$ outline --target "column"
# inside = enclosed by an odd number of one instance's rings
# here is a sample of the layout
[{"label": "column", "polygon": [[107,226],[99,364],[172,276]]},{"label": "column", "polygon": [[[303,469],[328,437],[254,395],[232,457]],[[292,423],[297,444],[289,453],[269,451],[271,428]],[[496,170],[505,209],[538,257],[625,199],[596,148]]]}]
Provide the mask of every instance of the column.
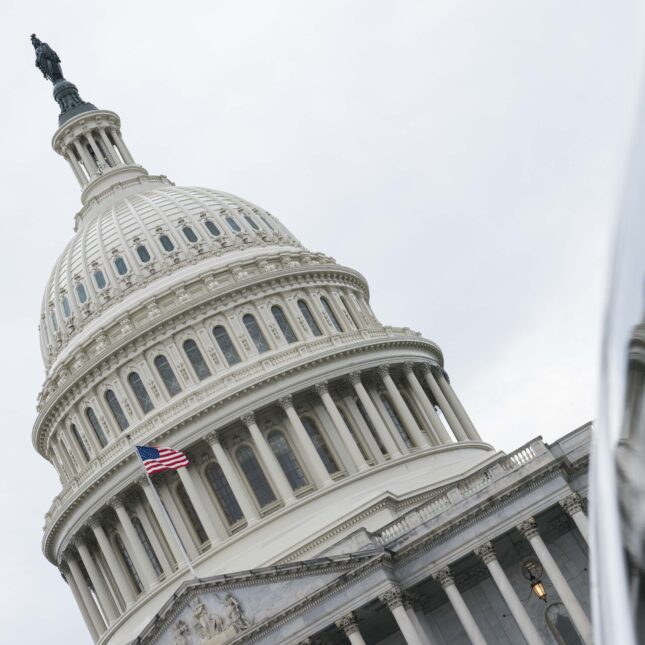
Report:
[{"label": "column", "polygon": [[467,635],[473,645],[486,645],[486,642],[475,620],[467,606],[463,598],[455,584],[454,579],[449,568],[447,566],[432,577],[439,582],[447,596]]},{"label": "column", "polygon": [[98,132],[100,138],[103,145],[104,152],[111,167],[115,167],[121,163],[115,158],[113,146],[109,141],[104,128],[98,128],[97,132]]},{"label": "column", "polygon": [[581,534],[587,543],[589,542],[588,533],[588,522],[587,517],[584,513],[582,500],[577,493],[573,493],[559,502],[559,503],[562,508],[573,520]]},{"label": "column", "polygon": [[94,534],[100,549],[111,572],[120,593],[127,607],[135,601],[135,595],[123,569],[105,532],[97,517],[93,517],[89,519],[88,525]]},{"label": "column", "polygon": [[469,437],[462,427],[438,384],[434,377],[431,364],[429,362],[423,366],[425,379],[436,401],[444,415],[458,442],[459,441],[468,441]]},{"label": "column", "polygon": [[591,624],[557,564],[551,555],[538,532],[537,525],[533,518],[529,518],[516,527],[530,543],[567,610],[583,641],[589,644],[593,641]]},{"label": "column", "polygon": [[139,520],[146,534],[164,574],[167,576],[171,575],[173,569],[159,538],[156,530],[147,514],[143,504],[140,498],[136,496],[133,501],[133,509]]},{"label": "column", "polygon": [[134,164],[133,158],[123,140],[120,131],[112,130],[112,136],[114,140],[115,144],[126,164]]},{"label": "column", "polygon": [[318,486],[330,486],[333,482],[326,468],[307,433],[301,420],[293,406],[292,397],[289,395],[279,399],[279,403],[286,414],[295,435],[295,437],[308,462],[309,467]]},{"label": "column", "polygon": [[473,423],[447,379],[442,369],[437,375],[437,381],[449,404],[456,415],[462,427],[468,436],[472,441],[481,441],[481,438]]},{"label": "column", "polygon": [[434,408],[418,380],[413,369],[413,363],[407,361],[404,365],[404,373],[412,391],[428,418],[436,441],[438,445],[451,442],[451,438],[445,429]]},{"label": "column", "polygon": [[406,430],[413,441],[417,448],[429,447],[428,441],[417,425],[408,407],[390,375],[388,365],[382,365],[378,367],[378,372],[385,386],[389,396]]},{"label": "column", "polygon": [[371,398],[367,392],[361,380],[360,371],[350,373],[349,377],[350,381],[369,418],[385,449],[392,459],[402,455],[398,448],[376,408]]},{"label": "column", "polygon": [[475,554],[485,563],[493,579],[524,637],[529,645],[543,645],[543,642],[538,632],[498,561],[496,557],[492,543],[488,542],[475,550]]},{"label": "column", "polygon": [[200,494],[192,478],[192,474],[185,466],[176,471],[182,483],[200,521],[210,541],[211,546],[216,544],[221,540],[212,517],[215,512],[213,508],[210,513],[208,512],[205,499]]},{"label": "column", "polygon": [[130,516],[121,499],[115,497],[110,500],[110,504],[114,509],[133,552],[129,554],[146,591],[150,589],[157,581],[157,577],[131,520]]},{"label": "column", "polygon": [[335,623],[338,628],[342,630],[352,645],[366,645],[366,644],[360,632],[355,614],[351,612],[344,616]]},{"label": "column", "polygon": [[385,448],[381,449],[379,445],[380,439],[374,430],[374,434],[369,427],[365,419],[361,413],[353,397],[350,393],[349,388],[343,388],[342,395],[345,406],[355,421],[359,432],[377,463],[384,463],[386,460],[384,456]]},{"label": "column", "polygon": [[406,589],[403,593],[402,599],[403,607],[414,626],[419,637],[424,645],[434,645],[422,622],[417,612],[417,605],[421,603],[421,599],[419,595]]},{"label": "column", "polygon": [[83,144],[78,139],[73,141],[73,144],[77,151],[84,164],[88,174],[90,175],[90,179],[97,174],[97,169],[96,165],[91,157],[88,153]]},{"label": "column", "polygon": [[86,134],[86,139],[95,155],[99,174],[102,174],[102,166],[103,156],[96,143],[94,140],[92,132]]},{"label": "column", "polygon": [[137,482],[143,491],[145,496],[158,524],[161,528],[162,532],[166,531],[166,542],[179,569],[184,564],[187,556],[183,552],[179,544],[179,537],[174,526],[172,524],[168,514],[162,504],[161,500],[147,476],[142,476]]},{"label": "column", "polygon": [[328,384],[326,380],[314,387],[321,400],[327,412],[330,416],[356,468],[360,471],[365,470],[369,467],[358,447],[328,390]]},{"label": "column", "polygon": [[110,624],[118,618],[118,610],[105,581],[82,538],[76,537],[73,542],[84,565],[96,594],[96,596],[105,616]]},{"label": "column", "polygon": [[65,157],[68,161],[77,179],[83,187],[88,181],[85,174],[81,168],[77,160],[72,151],[71,152],[68,148],[65,152]]},{"label": "column", "polygon": [[[85,594],[82,594],[74,578],[68,565],[63,563],[60,568],[61,571],[73,594],[87,628],[91,635],[93,641],[96,642],[98,639],[100,634],[94,624],[92,616],[88,610],[85,599]],[[88,593],[92,602],[94,602],[91,596],[88,589]]]},{"label": "column", "polygon": [[234,493],[240,507],[246,519],[248,525],[256,522],[260,519],[258,512],[235,468],[231,462],[219,439],[217,432],[208,433],[205,438],[212,448],[214,455]]},{"label": "column", "polygon": [[422,640],[417,628],[410,618],[403,605],[403,593],[400,588],[394,586],[379,596],[379,600],[386,605],[393,615],[401,632],[404,636],[405,640],[408,645],[426,645],[426,641]]},{"label": "column", "polygon": [[94,639],[97,641],[101,634],[106,631],[106,625],[95,601],[85,578],[78,563],[74,557],[68,557],[66,561],[81,598],[89,616],[93,629],[89,629],[93,634]]},{"label": "column", "polygon": [[254,412],[250,412],[240,418],[249,431],[252,439],[265,466],[271,479],[283,500],[286,505],[295,502],[295,496],[286,476],[279,462],[269,444],[265,438],[257,424]]},{"label": "column", "polygon": [[157,481],[162,480],[162,484],[156,488],[158,492],[163,505],[168,512],[170,519],[178,534],[183,545],[187,552],[190,559],[193,560],[199,556],[199,552],[179,510],[169,485],[163,475],[157,475]]}]

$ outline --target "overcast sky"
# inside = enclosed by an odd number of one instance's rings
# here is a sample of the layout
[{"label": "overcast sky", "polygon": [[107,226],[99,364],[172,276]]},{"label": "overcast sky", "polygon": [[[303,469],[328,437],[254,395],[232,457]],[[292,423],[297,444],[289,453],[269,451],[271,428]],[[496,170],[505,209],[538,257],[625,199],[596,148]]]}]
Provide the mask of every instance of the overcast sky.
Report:
[{"label": "overcast sky", "polygon": [[441,345],[452,382],[484,438],[507,452],[540,434],[550,442],[594,417],[601,315],[614,217],[620,196],[641,71],[643,21],[635,2],[539,0],[429,0],[425,2],[323,1],[88,2],[4,1],[0,26],[0,131],[2,331],[2,527],[0,534],[0,641],[62,644],[90,642],[71,593],[40,552],[43,516],[60,487],[52,467],[33,451],[30,437],[36,398],[44,377],[37,334],[41,295],[52,265],[70,237],[81,194],[69,167],[49,146],[58,121],[50,86],[35,68],[29,36],[34,31],[60,54],[66,77],[76,83],[83,98],[121,115],[126,142],[139,164],[180,184],[213,187],[242,196],[274,213],[308,246],[364,273],[370,284],[374,310],[383,323],[413,327]]}]

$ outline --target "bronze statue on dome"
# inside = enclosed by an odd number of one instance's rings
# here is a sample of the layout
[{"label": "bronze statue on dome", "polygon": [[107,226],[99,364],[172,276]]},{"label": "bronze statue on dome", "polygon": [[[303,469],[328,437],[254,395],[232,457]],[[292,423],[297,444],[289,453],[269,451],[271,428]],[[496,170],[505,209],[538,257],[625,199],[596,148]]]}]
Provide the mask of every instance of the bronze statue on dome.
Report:
[{"label": "bronze statue on dome", "polygon": [[50,80],[54,84],[64,79],[59,57],[55,51],[47,44],[38,39],[36,35],[32,33],[31,41],[36,53],[36,60],[35,64],[41,71],[46,79]]}]

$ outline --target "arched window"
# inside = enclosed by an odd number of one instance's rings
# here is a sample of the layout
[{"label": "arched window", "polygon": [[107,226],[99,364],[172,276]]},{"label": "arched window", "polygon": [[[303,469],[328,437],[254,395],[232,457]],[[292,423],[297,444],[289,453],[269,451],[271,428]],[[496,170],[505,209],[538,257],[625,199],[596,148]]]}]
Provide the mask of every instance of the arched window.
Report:
[{"label": "arched window", "polygon": [[259,230],[259,228],[255,222],[249,215],[245,215],[245,218],[246,220],[254,230]]},{"label": "arched window", "polygon": [[132,371],[128,376],[128,381],[133,392],[144,414],[146,414],[154,409],[154,406],[145,386],[138,373]]},{"label": "arched window", "polygon": [[321,297],[320,300],[323,306],[333,325],[337,331],[342,332],[343,330],[330,305],[326,297]]},{"label": "arched window", "polygon": [[142,244],[138,246],[136,250],[141,262],[146,263],[150,261],[151,257],[145,245]]},{"label": "arched window", "polygon": [[100,290],[104,289],[106,285],[106,281],[102,270],[96,270],[94,273],[94,278],[97,288]]},{"label": "arched window", "polygon": [[199,380],[206,378],[212,374],[199,348],[193,339],[187,339],[182,346]]},{"label": "arched window", "polygon": [[181,481],[177,486],[177,493],[179,500],[200,543],[204,543],[208,541],[208,537],[193,505]]},{"label": "arched window", "polygon": [[89,453],[75,424],[71,424],[70,429],[73,437],[85,459],[86,463],[90,461],[90,457]]},{"label": "arched window", "polygon": [[270,433],[268,437],[268,441],[273,451],[293,490],[307,486],[308,482],[287,440],[282,432],[275,430]]},{"label": "arched window", "polygon": [[226,360],[231,366],[240,362],[241,360],[239,355],[228,333],[224,327],[220,325],[214,327],[212,331],[216,341]]},{"label": "arched window", "polygon": [[64,315],[65,319],[71,315],[71,310],[67,296],[63,296],[61,301]]},{"label": "arched window", "polygon": [[268,351],[270,347],[254,316],[250,314],[245,314],[243,317],[243,322],[258,352],[261,353]]},{"label": "arched window", "polygon": [[207,230],[213,237],[217,237],[220,235],[220,231],[213,221],[209,219],[205,219],[207,220],[204,220],[204,225]]},{"label": "arched window", "polygon": [[58,331],[59,329],[57,318],[55,313],[52,309],[52,311],[50,311],[50,314],[52,325],[55,331]]},{"label": "arched window", "polygon": [[137,516],[133,516],[131,520],[148,558],[157,576],[160,576],[163,572],[163,570],[141,522]]},{"label": "arched window", "polygon": [[128,270],[127,266],[124,259],[120,256],[117,256],[114,260],[114,264],[118,274],[123,275],[127,274]]},{"label": "arched window", "polygon": [[559,645],[583,645],[563,603],[559,602],[555,602],[548,606],[545,613],[546,621],[550,631]]},{"label": "arched window", "polygon": [[165,251],[170,252],[174,250],[174,245],[170,238],[166,235],[162,235],[159,237],[159,241],[162,247]]},{"label": "arched window", "polygon": [[171,397],[181,392],[181,387],[166,357],[162,355],[158,355],[154,360],[154,364],[161,378],[168,393]]},{"label": "arched window", "polygon": [[313,420],[308,417],[303,417],[302,422],[305,429],[329,474],[333,474],[339,471],[339,468],[329,448],[319,431],[317,426]]},{"label": "arched window", "polygon": [[122,431],[129,427],[129,422],[116,396],[112,390],[107,390],[105,394],[105,398],[112,413],[114,418]]},{"label": "arched window", "polygon": [[80,304],[84,304],[87,300],[87,293],[84,285],[82,282],[78,282],[76,286],[76,291],[78,300]]},{"label": "arched window", "polygon": [[188,242],[192,243],[196,243],[198,240],[197,236],[194,231],[190,226],[183,226],[182,231]]},{"label": "arched window", "polygon": [[268,218],[262,216],[262,219],[263,221],[268,227],[271,231],[275,232],[275,229]]},{"label": "arched window", "polygon": [[288,343],[292,343],[297,342],[297,338],[284,313],[281,307],[277,305],[271,307],[271,312],[275,320]]},{"label": "arched window", "polygon": [[396,429],[400,435],[406,447],[411,448],[415,446],[407,433],[397,413],[389,400],[384,394],[380,396],[382,402]]},{"label": "arched window", "polygon": [[359,326],[358,322],[355,317],[344,296],[340,296],[340,299],[344,307],[352,321],[357,330],[358,328],[359,330]]},{"label": "arched window", "polygon": [[359,437],[358,434],[349,420],[343,408],[337,405],[338,410],[354,441],[358,447],[363,457],[366,461],[370,459],[366,451],[362,441]]},{"label": "arched window", "polygon": [[212,489],[220,504],[229,524],[233,524],[240,520],[244,519],[243,513],[227,480],[219,464],[215,462],[211,462],[206,467],[205,472]]},{"label": "arched window", "polygon": [[242,445],[236,452],[236,458],[260,506],[264,507],[276,501],[276,498],[264,473],[252,449],[248,446]]},{"label": "arched window", "polygon": [[108,444],[106,437],[95,413],[91,407],[87,407],[85,411],[86,416],[101,446],[104,447]]},{"label": "arched window", "polygon": [[230,227],[234,232],[240,232],[241,230],[240,226],[234,218],[230,216],[226,216],[226,221]]},{"label": "arched window", "polygon": [[117,532],[114,537],[116,546],[135,589],[137,594],[139,594],[144,590],[141,581],[123,541],[120,535]]},{"label": "arched window", "polygon": [[376,443],[383,455],[387,455],[388,453],[381,440],[375,428],[360,399],[356,399],[355,402],[358,409],[363,419]]},{"label": "arched window", "polygon": [[310,329],[314,336],[322,336],[322,333],[318,325],[312,315],[310,310],[308,306],[304,300],[298,300],[298,306],[302,314]]}]

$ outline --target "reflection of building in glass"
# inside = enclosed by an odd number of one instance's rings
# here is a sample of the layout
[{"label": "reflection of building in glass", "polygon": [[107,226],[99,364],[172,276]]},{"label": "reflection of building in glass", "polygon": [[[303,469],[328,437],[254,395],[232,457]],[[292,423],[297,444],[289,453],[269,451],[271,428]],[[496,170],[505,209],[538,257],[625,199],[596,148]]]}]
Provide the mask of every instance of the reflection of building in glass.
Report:
[{"label": "reflection of building in glass", "polygon": [[[33,445],[59,472],[62,487],[46,517],[43,546],[46,557],[60,569],[94,640],[103,643],[343,643],[517,643],[590,642],[585,499],[590,426],[584,426],[548,446],[539,437],[507,456],[483,441],[447,377],[441,348],[414,331],[382,325],[370,307],[367,281],[357,272],[306,248],[273,215],[243,199],[212,189],[175,187],[165,176],[152,176],[134,160],[122,137],[118,115],[82,102],[74,86],[63,78],[53,88],[63,110],[53,148],[67,160],[82,189],[82,208],[76,216],[76,233],[51,272],[43,300],[39,334],[48,375],[39,398]],[[188,453],[190,467],[153,476],[158,499],[133,454],[132,444],[170,445]],[[537,597],[521,570],[528,557],[540,562],[548,605]],[[164,513],[165,508],[199,579],[194,578]]]}]

